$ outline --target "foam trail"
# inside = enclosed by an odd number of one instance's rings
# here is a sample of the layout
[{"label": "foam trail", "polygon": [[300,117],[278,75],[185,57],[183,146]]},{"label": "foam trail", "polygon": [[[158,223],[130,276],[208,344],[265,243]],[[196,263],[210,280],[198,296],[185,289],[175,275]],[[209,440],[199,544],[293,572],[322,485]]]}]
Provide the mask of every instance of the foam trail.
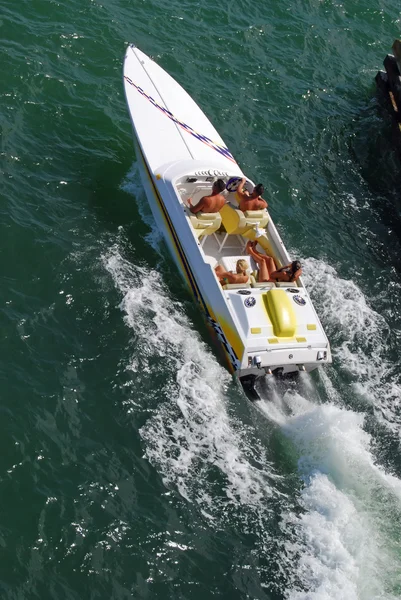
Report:
[{"label": "foam trail", "polygon": [[288,404],[285,399],[284,386],[274,376],[268,377],[256,382],[256,389],[261,400],[254,401],[253,405],[271,421],[281,426],[285,424],[291,412],[291,408]]},{"label": "foam trail", "polygon": [[[221,367],[190,325],[179,303],[172,302],[159,274],[142,267],[133,267],[122,258],[116,246],[103,258],[105,266],[113,278],[116,286],[124,295],[121,305],[127,325],[132,328],[139,342],[142,356],[141,371],[148,369],[152,375],[152,360],[154,356],[162,357],[169,361],[169,372],[176,373],[175,381],[170,379],[159,390],[160,399],[156,410],[141,431],[141,435],[146,444],[145,454],[151,463],[158,467],[166,485],[175,487],[184,498],[198,503],[209,517],[218,513],[219,500],[213,498],[213,483],[207,484],[210,473],[217,468],[220,473],[223,489],[218,491],[234,504],[263,506],[272,493],[271,480],[275,475],[265,455],[265,451],[255,440],[250,443],[246,431],[228,412],[226,390],[231,381],[230,375]],[[129,367],[138,370],[137,357]],[[159,371],[163,362],[154,366]]]},{"label": "foam trail", "polygon": [[299,384],[304,396],[309,397],[307,398],[312,398],[316,396],[316,389],[313,382],[310,373],[306,372],[299,372]]},{"label": "foam trail", "polygon": [[163,235],[157,226],[152,214],[149,204],[147,201],[145,192],[142,185],[140,177],[139,166],[137,162],[134,162],[131,168],[121,186],[121,189],[135,197],[139,212],[143,221],[150,227],[151,231],[145,237],[146,242],[150,244],[155,251],[159,253],[163,253],[162,239],[163,241]]},{"label": "foam trail", "polygon": [[[316,305],[331,342],[335,364],[340,366],[347,380],[351,379],[351,391],[364,401],[374,408],[377,418],[393,429],[401,424],[401,396],[400,351],[389,354],[389,348],[394,345],[399,347],[400,332],[396,329],[392,313],[387,316],[391,321],[387,322],[386,315],[375,311],[368,303],[363,293],[353,281],[339,278],[334,268],[317,259],[306,259],[305,270],[309,274],[306,278],[306,284]],[[328,395],[332,394],[332,390],[327,389]]]},{"label": "foam trail", "polygon": [[363,430],[364,415],[332,405],[318,405],[308,401],[294,389],[284,396],[293,413],[280,426],[299,457],[298,469],[304,483],[299,499],[301,511],[284,513],[282,527],[286,537],[284,560],[293,560],[297,567],[293,574],[294,583],[289,588],[287,597],[293,600],[335,600],[340,597],[355,600],[394,599],[398,597],[399,574],[401,570],[401,559],[399,553],[400,534],[394,531],[394,523],[401,520],[401,481],[386,473],[374,463],[370,450],[371,436]]},{"label": "foam trail", "polygon": [[[285,390],[277,383],[273,393],[271,385],[265,396],[266,400],[254,404],[258,409],[279,426],[288,439],[289,448],[298,456],[298,471],[304,483],[299,498],[300,510],[284,512],[282,526],[286,541],[282,562],[293,562],[292,582],[287,588],[287,598],[293,600],[377,600],[381,599],[392,600],[400,597],[401,588],[400,534],[393,524],[401,522],[401,481],[376,465],[371,452],[372,438],[363,428],[365,415],[344,409],[344,396],[328,375],[334,372],[330,369],[319,371],[317,376],[332,404],[322,404],[310,376]],[[400,398],[399,379],[391,380],[385,378],[392,370],[385,358],[389,332],[385,317],[371,309],[359,288],[351,281],[340,280],[333,268],[313,259],[307,259],[305,271],[314,274],[307,285],[332,343],[335,361],[353,379],[351,391],[373,404],[382,408],[386,399]]]},{"label": "foam trail", "polygon": [[[298,472],[303,482],[296,510],[283,511],[281,528],[285,538],[282,565],[292,565],[286,596],[290,600],[334,600],[345,598],[349,600],[394,600],[399,597],[401,564],[399,529],[393,525],[401,521],[401,481],[387,473],[375,463],[371,450],[372,437],[363,429],[365,415],[331,404],[319,404],[317,395],[308,399],[300,392],[303,388],[302,382],[285,388],[273,381],[263,390],[271,392],[267,399],[253,403],[269,420],[277,424],[287,439],[287,454],[298,457]],[[333,391],[335,401],[340,400]],[[307,385],[308,395],[312,388]]]},{"label": "foam trail", "polygon": [[342,404],[342,400],[340,395],[334,386],[325,369],[323,368],[318,370],[318,376],[322,382],[327,396],[328,400],[334,404]]}]

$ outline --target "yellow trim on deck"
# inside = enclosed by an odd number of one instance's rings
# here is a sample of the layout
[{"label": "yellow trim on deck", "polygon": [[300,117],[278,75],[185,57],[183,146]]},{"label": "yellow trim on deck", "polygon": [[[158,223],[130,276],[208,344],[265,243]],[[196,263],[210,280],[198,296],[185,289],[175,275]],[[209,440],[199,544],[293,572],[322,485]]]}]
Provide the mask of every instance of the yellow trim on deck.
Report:
[{"label": "yellow trim on deck", "polygon": [[245,347],[240,337],[237,332],[233,330],[233,329],[222,317],[218,317],[217,321],[218,321],[227,340],[233,349],[238,359],[242,362],[242,359]]}]

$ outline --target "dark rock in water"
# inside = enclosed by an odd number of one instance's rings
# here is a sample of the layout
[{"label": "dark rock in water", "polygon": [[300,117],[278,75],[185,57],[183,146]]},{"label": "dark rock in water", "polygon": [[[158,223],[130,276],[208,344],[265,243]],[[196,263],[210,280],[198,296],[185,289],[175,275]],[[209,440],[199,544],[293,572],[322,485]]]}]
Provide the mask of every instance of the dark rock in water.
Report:
[{"label": "dark rock in water", "polygon": [[378,71],[378,72],[375,78],[376,83],[379,88],[384,92],[388,92],[389,88],[388,77],[386,72],[384,71]]},{"label": "dark rock in water", "polygon": [[397,65],[398,66],[399,74],[401,74],[401,40],[395,40],[392,47],[392,48]]}]

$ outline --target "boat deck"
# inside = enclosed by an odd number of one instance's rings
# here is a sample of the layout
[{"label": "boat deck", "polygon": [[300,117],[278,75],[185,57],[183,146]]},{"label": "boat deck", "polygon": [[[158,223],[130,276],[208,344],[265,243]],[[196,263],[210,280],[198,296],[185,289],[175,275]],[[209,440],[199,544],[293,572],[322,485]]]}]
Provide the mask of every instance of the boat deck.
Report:
[{"label": "boat deck", "polygon": [[[213,215],[204,215],[204,217],[209,216],[211,220],[202,231],[202,223],[199,219],[200,213],[195,215],[190,212],[187,199],[191,197],[192,207],[196,205],[203,196],[211,193],[211,182],[200,181],[196,178],[183,176],[176,183],[175,189],[180,202],[184,208],[185,212],[202,253],[205,262],[214,268],[219,264],[228,271],[235,271],[237,259],[245,259],[249,266],[249,272],[251,276],[249,285],[255,287],[263,284],[257,284],[258,265],[252,257],[246,252],[246,244],[249,239],[256,239],[248,234],[258,223],[247,216],[243,221],[250,224],[238,228],[238,232],[228,234],[224,225],[225,218],[230,220],[230,213],[239,212],[235,193],[224,191],[222,195],[226,196],[227,203],[219,213],[220,223],[213,223]],[[273,257],[278,269],[283,265],[283,256],[269,232],[269,226],[270,218],[266,210],[266,214],[261,216],[261,220],[265,219],[267,223],[262,230],[264,234],[264,244],[257,247],[258,251]],[[292,287],[303,286],[299,280],[298,284],[293,282]],[[241,213],[243,219],[245,213]]]},{"label": "boat deck", "polygon": [[[228,236],[223,246],[224,239],[226,235],[225,231],[221,230],[205,237],[202,247],[205,255],[205,261],[209,263],[213,267],[217,265],[224,257],[232,257],[251,258],[246,252],[246,244],[247,240],[241,236],[233,235]],[[252,270],[256,270],[256,264],[252,258],[252,263],[254,267]]]}]

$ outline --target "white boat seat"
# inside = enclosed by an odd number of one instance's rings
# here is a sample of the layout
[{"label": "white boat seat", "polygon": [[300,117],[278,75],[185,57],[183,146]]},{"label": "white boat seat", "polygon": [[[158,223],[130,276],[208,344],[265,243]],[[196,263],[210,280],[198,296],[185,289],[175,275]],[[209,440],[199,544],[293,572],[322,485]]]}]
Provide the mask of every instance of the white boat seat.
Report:
[{"label": "white boat seat", "polygon": [[293,287],[299,287],[295,280],[294,282],[275,282],[275,286],[278,287],[284,288]]},{"label": "white boat seat", "polygon": [[251,257],[248,255],[239,255],[237,256],[224,256],[219,260],[219,264],[227,271],[231,271],[236,272],[236,265],[238,260],[244,260],[248,263],[249,273],[253,272],[253,267],[251,261]]},{"label": "white boat seat", "polygon": [[213,256],[204,255],[204,257],[203,258],[205,263],[210,265],[213,269],[218,264],[218,260]]},{"label": "white boat seat", "polygon": [[195,214],[190,213],[190,220],[191,224],[195,231],[197,238],[199,238],[205,235],[209,235],[213,233],[218,230],[222,222],[222,218],[219,212],[215,213],[204,213],[200,212]]}]

